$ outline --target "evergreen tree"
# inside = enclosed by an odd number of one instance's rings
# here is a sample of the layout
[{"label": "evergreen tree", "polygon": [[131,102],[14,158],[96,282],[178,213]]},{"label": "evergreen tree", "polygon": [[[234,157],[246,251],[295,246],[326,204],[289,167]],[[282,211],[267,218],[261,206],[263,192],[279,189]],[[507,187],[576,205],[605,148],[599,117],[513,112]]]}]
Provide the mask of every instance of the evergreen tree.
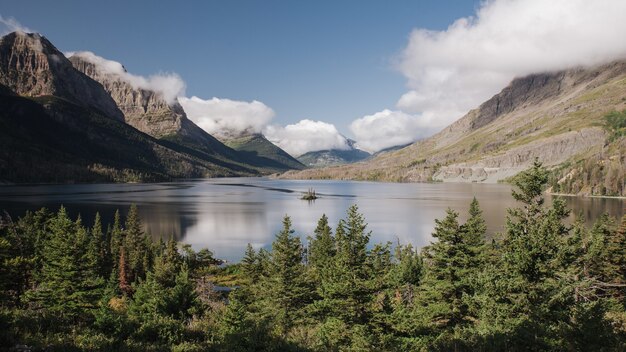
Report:
[{"label": "evergreen tree", "polygon": [[91,251],[96,254],[96,259],[100,276],[106,277],[110,269],[107,266],[107,261],[109,260],[110,252],[109,244],[102,230],[102,226],[101,219],[99,212],[97,212],[94,220],[94,224],[90,232],[91,238]]},{"label": "evergreen tree", "polygon": [[110,263],[112,270],[116,271],[116,276],[119,269],[118,264],[120,259],[121,249],[124,244],[124,233],[122,228],[120,212],[117,210],[115,211],[113,225],[110,229],[110,234],[106,237],[110,237]]},{"label": "evergreen tree", "polygon": [[475,253],[472,257],[475,261],[472,263],[468,263],[470,266],[479,267],[483,264],[484,256],[483,257],[484,251],[485,239],[487,228],[486,223],[483,217],[483,213],[475,196],[472,201],[468,212],[469,216],[467,221],[462,225],[461,230],[463,233],[464,241]]},{"label": "evergreen tree", "polygon": [[125,224],[124,244],[123,245],[126,251],[126,260],[128,268],[128,276],[131,282],[135,282],[144,277],[149,267],[147,267],[149,255],[148,247],[146,243],[146,237],[142,229],[136,205],[132,203]]},{"label": "evergreen tree", "polygon": [[167,242],[166,246],[163,252],[156,260],[154,267],[154,277],[157,282],[166,287],[173,286],[178,272],[180,271],[183,260],[179,252],[178,253],[177,242],[171,237]]},{"label": "evergreen tree", "polygon": [[252,284],[257,283],[262,274],[262,268],[258,257],[250,243],[248,243],[246,249],[244,256],[241,262],[242,273],[243,273],[245,277],[249,279]]},{"label": "evergreen tree", "polygon": [[46,311],[59,317],[73,320],[79,318],[83,319],[88,318],[96,307],[103,284],[103,279],[98,274],[97,254],[93,252],[92,242],[87,230],[81,225],[80,221],[72,222],[69,218],[65,209],[61,207],[57,215],[50,224],[48,237],[43,244],[42,255],[42,267],[39,284],[30,293],[29,298]]},{"label": "evergreen tree", "polygon": [[275,303],[275,316],[277,320],[277,327],[280,334],[284,335],[301,316],[301,310],[307,302],[309,289],[307,288],[304,276],[303,253],[303,248],[299,237],[294,236],[291,226],[291,219],[286,215],[283,220],[283,228],[277,235],[275,240],[272,245],[270,280],[270,288],[273,294],[271,298]]},{"label": "evergreen tree", "polygon": [[626,270],[625,265],[626,259],[626,237],[624,233],[624,223],[618,228],[615,223],[614,219],[607,214],[603,214],[596,222],[592,228],[587,252],[585,256],[586,272],[586,277],[590,280],[589,285],[595,289],[593,294],[597,296],[611,296],[623,300],[626,293]]},{"label": "evergreen tree", "polygon": [[[24,225],[22,221],[18,221],[18,224],[14,224],[11,218],[5,214],[5,216],[0,218],[0,307],[7,307],[16,306],[19,302],[21,296],[27,288],[30,276],[30,271],[33,269],[35,261],[33,245],[23,230]],[[31,219],[32,213],[28,212],[27,219]]]},{"label": "evergreen tree", "polygon": [[462,226],[458,222],[458,213],[448,208],[444,220],[437,220],[433,237],[438,240],[425,249],[426,272],[421,284],[422,290],[419,295],[418,302],[424,308],[420,309],[430,322],[433,333],[440,338],[437,343],[452,348],[458,348],[458,342],[461,338],[461,331],[472,324],[477,318],[477,312],[470,310],[473,304],[472,300],[475,290],[474,280],[482,269],[481,260],[483,253],[484,224],[478,204],[475,200],[471,203],[469,222]]},{"label": "evergreen tree", "polygon": [[559,321],[566,320],[574,294],[561,294],[567,287],[567,282],[561,279],[565,274],[561,259],[563,256],[562,252],[567,246],[568,229],[563,223],[563,219],[569,214],[562,199],[554,199],[551,207],[544,208],[543,188],[547,181],[547,172],[537,160],[531,168],[519,174],[513,181],[518,190],[513,191],[513,197],[523,205],[519,208],[509,209],[507,218],[506,231],[502,246],[502,268],[491,267],[492,270],[504,270],[504,275],[497,272],[494,276],[499,286],[496,290],[500,297],[485,302],[491,309],[484,317],[487,324],[496,325],[494,319],[498,318],[493,309],[508,315],[504,322],[510,344],[518,345],[525,343],[530,349],[546,349],[562,343],[552,331]]},{"label": "evergreen tree", "polygon": [[367,264],[368,257],[367,245],[369,241],[370,233],[366,233],[366,224],[363,217],[358,211],[358,207],[354,205],[348,209],[346,220],[340,220],[335,233],[336,253],[328,265],[324,266],[320,274],[321,281],[317,291],[322,300],[316,302],[316,308],[323,320],[332,318],[340,320],[348,326],[354,326],[360,324],[367,324],[371,315],[366,308],[372,299],[372,291],[369,285],[370,273]]},{"label": "evergreen tree", "polygon": [[319,220],[316,228],[314,231],[314,237],[310,238],[309,255],[309,265],[319,271],[326,265],[331,262],[332,258],[335,254],[336,250],[335,245],[335,240],[332,234],[332,230],[329,225],[327,216],[324,214]]}]

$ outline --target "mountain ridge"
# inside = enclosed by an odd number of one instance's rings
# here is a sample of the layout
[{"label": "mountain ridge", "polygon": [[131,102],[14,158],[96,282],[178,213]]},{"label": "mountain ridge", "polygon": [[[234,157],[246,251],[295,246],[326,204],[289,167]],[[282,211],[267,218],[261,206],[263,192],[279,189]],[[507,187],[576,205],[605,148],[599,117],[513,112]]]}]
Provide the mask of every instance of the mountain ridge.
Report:
[{"label": "mountain ridge", "polygon": [[67,58],[50,42],[42,35],[34,33],[12,32],[0,38],[0,83],[18,94],[35,97],[39,96],[52,95],[67,99],[85,107],[94,108],[100,111],[105,115],[118,120],[123,120],[123,115],[113,100],[104,90],[100,84],[90,79],[85,75],[75,70]]},{"label": "mountain ridge", "polygon": [[[152,181],[191,177],[244,176],[259,175],[259,170],[236,160],[238,153],[215,140],[215,145],[232,154],[233,158],[206,143],[206,152],[170,140],[154,138],[125,122],[124,115],[103,85],[74,68],[70,61],[44,37],[38,34],[15,32],[0,38],[0,107],[0,121],[3,151],[0,155],[0,163],[3,167],[0,176],[1,182],[51,182]],[[188,128],[182,138],[196,134],[210,142],[213,138],[198,128]],[[182,126],[187,118],[180,118]]]},{"label": "mountain ridge", "polygon": [[[247,139],[247,144],[240,138],[231,138],[238,141],[230,144],[222,142],[229,139],[218,138],[206,132],[189,119],[180,103],[176,100],[168,103],[162,93],[149,89],[134,86],[120,75],[101,69],[95,61],[95,55],[87,52],[78,52],[71,55],[69,59],[76,69],[102,84],[105,89],[113,98],[123,113],[125,121],[136,128],[156,138],[194,150],[199,153],[236,162],[254,167],[265,173],[305,168],[301,164],[274,145],[269,146],[261,140],[252,138]],[[252,150],[252,145],[257,146],[257,150]]]},{"label": "mountain ridge", "polygon": [[[604,116],[609,112],[626,110],[626,61],[621,60],[588,68],[577,68],[549,73],[540,73],[514,79],[507,87],[435,135],[398,150],[375,157],[366,162],[331,168],[284,173],[283,178],[328,178],[406,182],[500,182],[530,166],[536,156],[548,167],[559,167],[566,163],[575,163],[587,157],[611,150],[616,167],[626,168],[626,152],[619,148],[611,148],[605,144],[607,135],[605,128]],[[616,185],[615,193],[624,194],[624,187]],[[579,192],[592,192],[587,189]]]}]

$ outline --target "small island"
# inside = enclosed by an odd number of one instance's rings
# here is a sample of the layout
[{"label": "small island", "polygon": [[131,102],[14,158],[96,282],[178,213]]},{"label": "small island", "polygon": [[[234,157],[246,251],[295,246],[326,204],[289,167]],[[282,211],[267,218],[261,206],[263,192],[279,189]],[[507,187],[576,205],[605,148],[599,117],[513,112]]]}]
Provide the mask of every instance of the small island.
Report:
[{"label": "small island", "polygon": [[309,188],[309,189],[306,193],[305,192],[301,198],[303,200],[311,201],[314,200],[318,198],[314,189],[313,188]]}]

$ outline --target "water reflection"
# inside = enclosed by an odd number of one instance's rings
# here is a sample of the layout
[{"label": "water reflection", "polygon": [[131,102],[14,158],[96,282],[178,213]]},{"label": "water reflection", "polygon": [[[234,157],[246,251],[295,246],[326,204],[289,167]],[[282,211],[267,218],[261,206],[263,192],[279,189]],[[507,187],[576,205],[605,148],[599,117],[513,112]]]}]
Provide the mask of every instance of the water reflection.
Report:
[{"label": "water reflection", "polygon": [[[110,222],[117,208],[125,215],[131,203],[136,203],[146,231],[156,238],[172,236],[197,248],[209,247],[218,257],[234,261],[240,259],[248,242],[256,248],[269,247],[276,233],[280,230],[282,217],[287,214],[291,216],[296,232],[304,238],[311,233],[321,215],[326,213],[333,228],[351,204],[357,204],[368,222],[374,242],[392,242],[411,243],[419,247],[429,243],[434,226],[434,219],[443,217],[448,206],[459,212],[464,222],[471,198],[477,197],[484,211],[489,233],[502,232],[507,208],[515,205],[508,185],[462,184],[395,184],[337,181],[287,181],[256,178],[200,180],[157,184],[44,185],[0,187],[0,209],[5,209],[13,216],[20,216],[27,210],[34,210],[44,206],[56,210],[62,203],[73,217],[80,213],[86,223],[90,223],[96,211],[100,212],[105,222]],[[581,212],[591,222],[605,212],[620,217],[624,214],[625,200],[616,199],[568,197],[564,198],[574,214]],[[312,187],[320,198],[313,202],[300,200],[300,195]]]}]

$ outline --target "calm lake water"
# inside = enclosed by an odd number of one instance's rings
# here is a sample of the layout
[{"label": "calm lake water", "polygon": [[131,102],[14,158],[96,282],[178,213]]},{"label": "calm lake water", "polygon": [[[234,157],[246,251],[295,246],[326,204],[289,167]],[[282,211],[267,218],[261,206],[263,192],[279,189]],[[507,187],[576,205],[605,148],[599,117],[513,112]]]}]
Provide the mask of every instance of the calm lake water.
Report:
[{"label": "calm lake water", "polygon": [[[110,221],[116,209],[126,213],[131,203],[137,204],[144,227],[153,237],[173,237],[198,249],[208,247],[219,258],[237,262],[242,256],[248,242],[256,248],[269,248],[275,235],[280,230],[282,217],[287,214],[291,217],[297,234],[304,238],[312,232],[323,213],[327,215],[333,227],[345,214],[346,208],[356,203],[364,215],[372,232],[372,242],[398,241],[421,247],[430,242],[435,219],[444,217],[447,206],[461,213],[463,221],[472,197],[476,197],[484,211],[490,234],[501,231],[505,222],[506,208],[516,206],[510,194],[511,186],[498,184],[401,184],[343,181],[293,181],[258,178],[232,178],[228,179],[207,179],[155,184],[116,184],[0,186],[0,209],[5,210],[13,217],[21,216],[26,210],[34,210],[44,207],[56,210],[63,204],[73,217],[80,213],[85,223],[91,223],[96,211],[100,212],[105,221]],[[616,199],[565,197],[573,214],[583,213],[590,222],[605,212],[620,218],[626,206],[626,199]],[[313,202],[300,200],[301,193],[312,187],[320,198]]]}]

